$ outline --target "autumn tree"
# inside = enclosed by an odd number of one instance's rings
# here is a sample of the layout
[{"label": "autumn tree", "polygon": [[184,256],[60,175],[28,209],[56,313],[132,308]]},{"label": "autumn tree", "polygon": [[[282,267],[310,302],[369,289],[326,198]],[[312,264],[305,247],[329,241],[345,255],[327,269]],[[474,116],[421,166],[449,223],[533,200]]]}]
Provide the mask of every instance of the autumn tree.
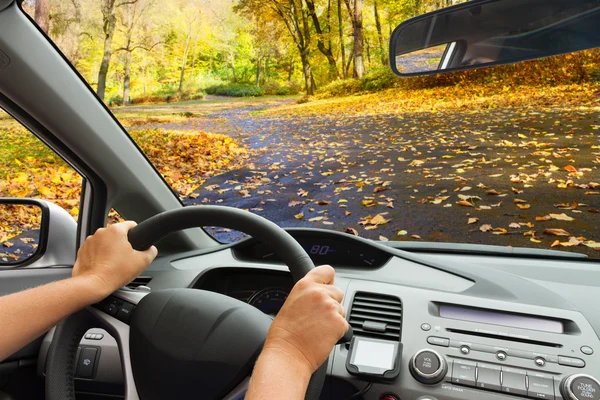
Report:
[{"label": "autumn tree", "polygon": [[355,78],[361,79],[363,76],[365,71],[363,55],[363,42],[364,38],[363,33],[363,12],[364,0],[344,0],[346,4],[349,13],[351,17],[353,29],[353,61],[354,67],[353,74]]},{"label": "autumn tree", "polygon": [[123,105],[130,104],[130,90],[132,62],[133,53],[137,50],[144,50],[148,52],[161,43],[157,40],[153,40],[147,15],[155,3],[151,1],[140,0],[133,3],[124,5],[121,20],[125,41],[124,46],[116,50],[124,53],[123,96]]},{"label": "autumn tree", "polygon": [[331,35],[331,0],[328,0],[325,9],[324,27],[321,22],[317,13],[314,0],[305,0],[309,14],[313,22],[317,39],[317,46],[320,52],[325,56],[328,61],[329,67],[329,80],[335,80],[338,76],[337,61],[333,54]]},{"label": "autumn tree", "polygon": [[308,95],[313,95],[316,89],[310,60],[311,46],[311,30],[309,20],[309,12],[303,0],[241,0],[235,9],[258,15],[263,15],[267,18],[271,13],[278,17],[285,25],[291,38],[292,38],[300,56],[305,84],[305,90]]},{"label": "autumn tree", "polygon": [[35,0],[35,13],[34,17],[35,21],[40,28],[47,34],[48,34],[50,26],[50,0]]},{"label": "autumn tree", "polygon": [[104,100],[106,85],[106,80],[113,51],[112,44],[117,22],[117,18],[116,13],[118,8],[130,4],[135,4],[138,0],[102,0],[101,3],[103,42],[103,54],[98,74],[97,87],[97,93],[101,100]]}]

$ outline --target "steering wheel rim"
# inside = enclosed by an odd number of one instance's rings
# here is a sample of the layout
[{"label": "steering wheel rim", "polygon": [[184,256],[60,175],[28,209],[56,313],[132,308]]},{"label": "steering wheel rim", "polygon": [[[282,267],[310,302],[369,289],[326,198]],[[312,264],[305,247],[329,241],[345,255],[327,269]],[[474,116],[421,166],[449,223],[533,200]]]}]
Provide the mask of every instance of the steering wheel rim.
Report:
[{"label": "steering wheel rim", "polygon": [[[296,282],[306,275],[315,266],[306,252],[292,236],[274,223],[260,216],[238,209],[220,206],[201,206],[178,209],[161,213],[144,221],[129,231],[129,240],[135,250],[145,250],[167,235],[183,229],[207,226],[219,226],[244,232],[272,247],[273,251],[285,262]],[[122,367],[125,377],[125,400],[140,399],[135,385],[129,352],[129,326],[115,318],[97,309],[90,307],[72,315],[58,325],[48,352],[46,365],[52,367],[47,370],[45,386],[47,399],[52,400],[75,399],[74,380],[77,348],[84,333],[89,329],[100,325],[116,339],[119,346]],[[305,399],[312,400],[318,399],[324,383],[327,367],[327,361],[314,373],[310,380]],[[225,399],[235,397],[226,396]]]}]

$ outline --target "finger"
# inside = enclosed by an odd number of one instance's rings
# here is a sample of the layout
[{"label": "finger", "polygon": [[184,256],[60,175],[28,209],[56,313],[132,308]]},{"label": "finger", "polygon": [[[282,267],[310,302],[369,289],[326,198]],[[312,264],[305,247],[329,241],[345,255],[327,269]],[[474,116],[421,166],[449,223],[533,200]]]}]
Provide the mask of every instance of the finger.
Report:
[{"label": "finger", "polygon": [[148,256],[149,262],[151,262],[155,259],[158,254],[158,250],[155,246],[151,246],[151,247],[143,252]]},{"label": "finger", "polygon": [[339,308],[338,306],[339,310],[339,314],[343,317],[345,318],[346,317],[346,313],[344,307],[339,303],[338,302]]},{"label": "finger", "polygon": [[113,225],[114,227],[119,229],[120,230],[125,232],[129,232],[133,227],[137,226],[137,223],[134,221],[127,221]]},{"label": "finger", "polygon": [[344,292],[338,288],[334,286],[330,285],[323,285],[322,288],[328,295],[339,303],[343,300],[344,294]]},{"label": "finger", "polygon": [[308,278],[312,280],[317,283],[326,284],[333,284],[334,282],[335,270],[331,266],[327,265],[323,265],[315,268],[310,271],[306,276]]}]

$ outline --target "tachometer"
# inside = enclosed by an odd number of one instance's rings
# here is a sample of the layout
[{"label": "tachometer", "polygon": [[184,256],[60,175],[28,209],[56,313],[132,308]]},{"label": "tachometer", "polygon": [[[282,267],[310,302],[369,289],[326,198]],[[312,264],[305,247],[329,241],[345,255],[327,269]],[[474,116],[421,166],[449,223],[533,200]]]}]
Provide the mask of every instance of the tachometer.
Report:
[{"label": "tachometer", "polygon": [[276,316],[287,298],[289,291],[279,288],[268,288],[260,291],[255,294],[249,299],[248,303],[257,308],[266,314]]}]

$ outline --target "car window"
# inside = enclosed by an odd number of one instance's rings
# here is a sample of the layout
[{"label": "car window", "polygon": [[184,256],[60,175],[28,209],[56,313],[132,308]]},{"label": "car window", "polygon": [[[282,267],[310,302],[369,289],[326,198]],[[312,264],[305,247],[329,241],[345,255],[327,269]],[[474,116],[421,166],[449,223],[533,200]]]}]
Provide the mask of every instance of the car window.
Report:
[{"label": "car window", "polygon": [[[285,2],[248,0],[98,1],[55,0],[51,6],[48,33],[164,177],[186,206],[225,205],[258,213],[282,226],[327,229],[382,241],[407,241],[464,243],[561,250],[600,256],[600,189],[598,168],[600,152],[596,138],[599,131],[600,51],[591,50],[505,66],[433,76],[399,79],[390,72],[387,46],[393,27],[410,18],[458,2],[362,1],[351,2],[295,1],[309,19],[295,21],[296,15],[275,12]],[[465,51],[458,42],[451,42],[408,60],[393,60],[403,68],[444,67],[456,53]],[[241,240],[245,235],[215,226],[206,230],[221,242]],[[288,29],[296,23],[306,24],[306,30]]]},{"label": "car window", "polygon": [[[28,130],[0,108],[0,197],[25,198],[34,198],[47,200],[67,210],[76,221],[78,218],[82,179],[80,175]],[[20,263],[34,254],[38,244],[41,213],[39,208],[30,206],[3,205],[0,209],[0,265]]]}]

